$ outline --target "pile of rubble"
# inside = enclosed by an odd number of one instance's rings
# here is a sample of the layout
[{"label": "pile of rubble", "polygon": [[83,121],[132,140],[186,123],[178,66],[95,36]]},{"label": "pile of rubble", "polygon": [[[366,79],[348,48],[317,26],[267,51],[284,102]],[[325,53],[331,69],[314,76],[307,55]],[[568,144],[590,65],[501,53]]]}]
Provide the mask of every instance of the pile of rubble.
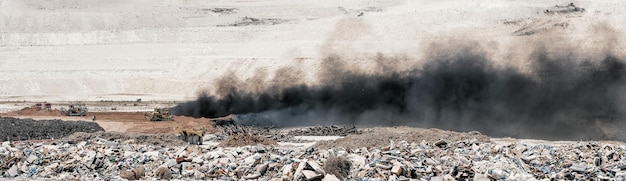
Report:
[{"label": "pile of rubble", "polygon": [[333,125],[329,126],[318,126],[293,130],[289,132],[289,135],[308,136],[345,136],[355,134],[361,134],[362,132],[363,131],[357,129],[354,125],[350,127],[342,126],[344,127]]},{"label": "pile of rubble", "polygon": [[368,147],[345,149],[340,147],[324,149],[313,147],[294,147],[270,145],[261,145],[237,147],[197,146],[168,146],[133,144],[120,140],[112,141],[100,138],[73,144],[58,142],[51,143],[3,142],[0,148],[0,175],[5,178],[41,179],[50,178],[65,180],[75,179],[88,180],[146,179],[225,180],[303,180],[438,180],[524,180],[547,179],[559,180],[584,179],[626,179],[625,145],[591,142],[580,142],[564,146],[544,145],[531,145],[520,142],[509,144],[489,142],[482,142],[476,139],[455,141],[441,140],[433,142],[413,142],[390,140],[385,147]]},{"label": "pile of rubble", "polygon": [[104,129],[94,122],[78,121],[48,120],[21,119],[9,117],[0,117],[0,141],[38,140],[43,139],[55,139],[62,138],[77,132],[93,132],[104,131]]},{"label": "pile of rubble", "polygon": [[221,141],[225,139],[230,136],[243,135],[253,135],[262,136],[271,140],[278,141],[284,141],[293,139],[293,135],[285,134],[278,130],[271,129],[267,128],[253,127],[249,126],[231,125],[227,125],[225,126],[220,126],[220,131],[216,135],[212,141]]},{"label": "pile of rubble", "polygon": [[294,129],[273,129],[256,127],[236,125],[223,125],[219,126],[220,130],[216,135],[212,141],[221,141],[230,136],[241,135],[256,135],[260,136],[276,141],[282,141],[299,142],[295,138],[295,136],[342,136],[362,134],[364,131],[356,128],[355,126],[348,127],[344,126],[342,127],[334,125],[328,126],[316,126],[304,128]]}]

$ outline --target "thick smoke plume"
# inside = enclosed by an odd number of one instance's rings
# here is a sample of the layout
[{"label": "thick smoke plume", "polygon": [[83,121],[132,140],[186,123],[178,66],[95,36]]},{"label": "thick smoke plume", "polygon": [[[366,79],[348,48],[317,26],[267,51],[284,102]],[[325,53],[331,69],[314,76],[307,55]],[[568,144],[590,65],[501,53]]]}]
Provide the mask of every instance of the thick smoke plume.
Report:
[{"label": "thick smoke plume", "polygon": [[[217,117],[235,114],[242,124],[279,127],[329,124],[374,126],[378,125],[391,126],[401,125],[440,128],[461,131],[478,131],[491,136],[505,136],[550,139],[624,139],[618,135],[607,134],[605,128],[614,125],[622,125],[623,109],[620,100],[624,83],[624,61],[610,54],[590,58],[571,52],[549,53],[538,47],[531,57],[529,66],[523,72],[518,67],[496,66],[490,58],[475,47],[461,46],[431,52],[423,65],[400,71],[395,64],[399,62],[393,58],[382,56],[375,57],[382,71],[364,71],[354,68],[339,56],[329,55],[322,62],[322,69],[319,74],[322,83],[318,85],[294,84],[286,86],[270,85],[260,86],[255,83],[244,82],[230,75],[220,80],[216,94],[203,93],[197,100],[178,105],[173,110],[174,114],[198,117]],[[290,75],[290,70],[284,69],[276,75]],[[249,87],[262,87],[260,91]]]}]

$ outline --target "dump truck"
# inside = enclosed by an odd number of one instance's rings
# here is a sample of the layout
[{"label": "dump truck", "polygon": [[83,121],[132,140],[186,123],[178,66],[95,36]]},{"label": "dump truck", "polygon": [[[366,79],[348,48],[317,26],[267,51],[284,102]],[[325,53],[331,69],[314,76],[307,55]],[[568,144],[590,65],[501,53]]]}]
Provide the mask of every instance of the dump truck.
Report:
[{"label": "dump truck", "polygon": [[62,114],[63,114],[66,116],[86,116],[88,111],[88,108],[84,106],[80,105],[69,105],[67,109],[65,108],[61,109]]},{"label": "dump truck", "polygon": [[177,128],[179,127],[173,129],[180,135],[178,135],[178,139],[182,140],[188,143],[188,144],[197,145],[202,145],[202,140],[205,132],[205,128],[203,127],[183,128]]},{"label": "dump truck", "polygon": [[160,121],[173,120],[173,116],[170,114],[168,109],[162,108],[153,108],[155,109],[151,112],[146,112],[144,115],[144,119],[150,119],[150,121]]}]

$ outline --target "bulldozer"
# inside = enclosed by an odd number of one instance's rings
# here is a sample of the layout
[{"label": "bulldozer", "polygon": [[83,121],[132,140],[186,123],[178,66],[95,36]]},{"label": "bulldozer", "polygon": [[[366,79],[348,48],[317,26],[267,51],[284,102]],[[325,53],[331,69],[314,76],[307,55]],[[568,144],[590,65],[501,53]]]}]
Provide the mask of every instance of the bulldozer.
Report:
[{"label": "bulldozer", "polygon": [[146,112],[144,115],[144,119],[150,119],[150,121],[160,121],[173,120],[173,116],[170,114],[168,109],[160,108],[153,108],[155,109],[151,112]]},{"label": "bulldozer", "polygon": [[63,115],[68,116],[86,116],[88,111],[87,107],[80,105],[75,105],[71,104],[73,105],[69,105],[67,109],[66,108],[62,108],[61,111]]},{"label": "bulldozer", "polygon": [[203,137],[205,132],[205,128],[203,127],[183,128],[177,128],[179,127],[173,129],[180,135],[178,135],[178,139],[182,140],[188,143],[188,144],[197,145],[202,145]]}]

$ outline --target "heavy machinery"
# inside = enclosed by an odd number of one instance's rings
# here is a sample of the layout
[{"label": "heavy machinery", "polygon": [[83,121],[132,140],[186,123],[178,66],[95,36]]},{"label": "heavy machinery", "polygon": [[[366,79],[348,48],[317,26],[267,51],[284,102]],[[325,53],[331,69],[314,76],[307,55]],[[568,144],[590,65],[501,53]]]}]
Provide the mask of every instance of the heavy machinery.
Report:
[{"label": "heavy machinery", "polygon": [[178,139],[182,140],[188,143],[189,144],[198,145],[202,145],[202,140],[205,132],[205,128],[203,127],[183,128],[177,128],[179,127],[173,129],[177,132],[178,132]]},{"label": "heavy machinery", "polygon": [[42,103],[37,103],[31,106],[31,109],[38,110],[51,110],[51,103],[47,103],[46,102]]},{"label": "heavy machinery", "polygon": [[63,108],[61,110],[62,114],[63,114],[67,116],[86,116],[88,111],[88,108],[84,106],[80,105],[69,105],[67,109]]},{"label": "heavy machinery", "polygon": [[146,112],[144,115],[144,119],[150,119],[150,121],[158,121],[173,120],[173,116],[170,114],[168,109],[162,108],[153,108],[155,109],[151,112]]}]

